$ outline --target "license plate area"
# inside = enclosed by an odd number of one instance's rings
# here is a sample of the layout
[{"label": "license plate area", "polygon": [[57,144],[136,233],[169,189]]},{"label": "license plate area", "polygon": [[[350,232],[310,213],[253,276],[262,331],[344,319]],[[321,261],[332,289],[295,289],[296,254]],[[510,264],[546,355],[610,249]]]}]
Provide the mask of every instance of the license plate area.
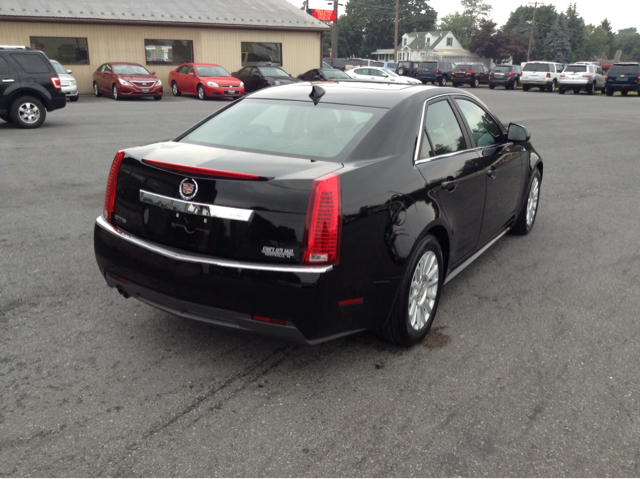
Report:
[{"label": "license plate area", "polygon": [[149,93],[150,89],[149,91],[149,88],[143,88],[141,89],[142,93]]}]

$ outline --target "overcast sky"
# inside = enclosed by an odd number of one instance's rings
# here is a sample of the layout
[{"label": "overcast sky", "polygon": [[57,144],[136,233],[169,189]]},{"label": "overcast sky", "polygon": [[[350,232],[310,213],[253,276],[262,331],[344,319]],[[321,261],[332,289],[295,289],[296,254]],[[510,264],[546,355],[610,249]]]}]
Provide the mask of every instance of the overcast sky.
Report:
[{"label": "overcast sky", "polygon": [[[557,11],[565,11],[570,3],[576,3],[578,12],[588,24],[598,25],[606,17],[609,21],[614,31],[625,28],[634,27],[640,30],[640,0],[614,1],[610,5],[608,1],[596,0],[556,0],[543,2],[547,5],[554,5]],[[522,5],[528,5],[529,1],[507,0],[484,0],[493,7],[492,14],[493,19],[500,27],[508,20],[510,13]],[[444,16],[457,11],[463,11],[459,0],[429,0],[429,5],[437,11],[439,20]],[[310,8],[332,8],[333,3],[325,0],[310,0]],[[304,0],[287,0],[292,4],[301,7]],[[349,0],[340,0],[340,3],[347,3]]]}]

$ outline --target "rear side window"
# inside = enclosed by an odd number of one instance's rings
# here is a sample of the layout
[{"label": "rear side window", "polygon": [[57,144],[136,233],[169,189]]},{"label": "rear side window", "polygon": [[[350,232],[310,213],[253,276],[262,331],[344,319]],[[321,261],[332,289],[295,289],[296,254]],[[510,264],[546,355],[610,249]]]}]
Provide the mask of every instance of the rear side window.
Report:
[{"label": "rear side window", "polygon": [[448,101],[443,100],[428,106],[427,110],[422,137],[422,141],[420,158],[427,158],[456,152],[467,149],[467,146],[460,126]]},{"label": "rear side window", "polygon": [[537,63],[528,63],[524,66],[523,71],[528,72],[548,72],[550,71],[549,67],[550,65],[549,64]]},{"label": "rear side window", "polygon": [[11,68],[7,61],[4,58],[0,57],[0,75],[10,75],[12,72]]},{"label": "rear side window", "polygon": [[500,127],[487,112],[473,102],[462,99],[455,99],[471,130],[477,146],[482,147],[488,146],[502,142],[503,133]]},{"label": "rear side window", "polygon": [[25,72],[29,74],[50,73],[51,71],[47,63],[41,54],[17,53],[13,53],[11,56]]},{"label": "rear side window", "polygon": [[614,64],[609,71],[610,74],[630,74],[639,73],[640,68],[638,64],[632,65],[616,65]]}]

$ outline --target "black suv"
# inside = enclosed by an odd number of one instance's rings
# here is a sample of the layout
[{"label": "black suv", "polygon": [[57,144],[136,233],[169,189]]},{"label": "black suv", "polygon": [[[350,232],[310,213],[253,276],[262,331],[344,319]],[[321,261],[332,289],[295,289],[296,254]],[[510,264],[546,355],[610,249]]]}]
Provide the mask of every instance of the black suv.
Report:
[{"label": "black suv", "polygon": [[8,122],[12,122],[21,128],[37,128],[45,121],[47,111],[52,111],[66,106],[66,95],[61,89],[61,81],[53,66],[43,52],[26,47],[0,46],[0,118]]},{"label": "black suv", "polygon": [[505,88],[514,90],[518,87],[522,70],[521,66],[517,65],[498,65],[490,72],[489,79],[489,88],[493,89],[497,86],[504,86]]},{"label": "black suv", "polygon": [[418,62],[406,61],[400,61],[395,71],[398,75],[414,77],[416,75],[416,71],[418,67]]},{"label": "black suv", "polygon": [[481,63],[467,63],[465,64],[457,64],[453,72],[452,79],[453,86],[457,87],[462,84],[468,84],[473,88],[477,87],[481,84],[486,84],[489,80],[489,70]]},{"label": "black suv", "polygon": [[640,96],[640,63],[634,62],[625,62],[623,63],[616,63],[611,66],[605,78],[605,91],[607,96],[612,96],[615,91],[620,91],[623,96],[627,95],[629,91],[637,91]]},{"label": "black suv", "polygon": [[451,77],[453,66],[452,62],[444,61],[430,61],[426,62],[419,62],[415,76],[415,77],[420,80],[425,84],[429,82],[433,84],[437,84],[441,86],[445,86],[447,82]]}]

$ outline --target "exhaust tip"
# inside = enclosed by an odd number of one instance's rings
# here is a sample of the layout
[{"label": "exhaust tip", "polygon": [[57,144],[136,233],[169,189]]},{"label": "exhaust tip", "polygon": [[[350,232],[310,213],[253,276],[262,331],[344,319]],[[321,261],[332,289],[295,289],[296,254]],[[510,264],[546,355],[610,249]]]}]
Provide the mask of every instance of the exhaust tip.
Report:
[{"label": "exhaust tip", "polygon": [[121,288],[119,287],[117,288],[116,288],[119,294],[126,299],[130,298],[130,294],[129,294]]}]

